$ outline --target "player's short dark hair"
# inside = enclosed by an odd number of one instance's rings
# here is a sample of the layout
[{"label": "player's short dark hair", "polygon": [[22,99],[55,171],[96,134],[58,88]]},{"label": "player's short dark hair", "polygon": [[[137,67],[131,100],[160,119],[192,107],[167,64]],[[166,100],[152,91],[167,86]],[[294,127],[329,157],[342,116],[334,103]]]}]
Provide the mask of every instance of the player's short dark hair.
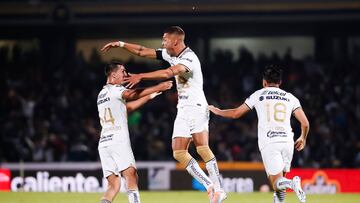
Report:
[{"label": "player's short dark hair", "polygon": [[167,28],[164,30],[164,33],[173,34],[181,35],[185,35],[185,33],[183,29],[181,27],[177,26],[171,26]]},{"label": "player's short dark hair", "polygon": [[119,67],[119,65],[124,65],[118,61],[113,61],[105,65],[105,76],[108,77],[112,72],[116,71]]},{"label": "player's short dark hair", "polygon": [[281,68],[277,66],[273,65],[268,65],[270,66],[266,66],[263,75],[263,79],[267,81],[269,83],[280,84],[282,79],[282,72],[283,72]]}]

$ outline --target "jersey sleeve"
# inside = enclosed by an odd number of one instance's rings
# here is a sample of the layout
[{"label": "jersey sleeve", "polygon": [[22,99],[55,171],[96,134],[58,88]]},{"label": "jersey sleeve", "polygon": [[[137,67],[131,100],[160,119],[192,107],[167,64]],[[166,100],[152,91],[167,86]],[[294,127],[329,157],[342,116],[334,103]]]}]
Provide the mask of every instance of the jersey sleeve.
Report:
[{"label": "jersey sleeve", "polygon": [[117,85],[114,89],[114,91],[112,92],[115,98],[120,98],[118,99],[124,100],[122,97],[123,93],[127,90],[124,86],[121,85]]},{"label": "jersey sleeve", "polygon": [[294,96],[293,97],[293,107],[292,111],[293,113],[296,109],[301,108],[301,105],[299,100]]},{"label": "jersey sleeve", "polygon": [[251,109],[253,109],[255,107],[256,101],[257,95],[256,97],[256,92],[254,93],[247,98],[244,103]]},{"label": "jersey sleeve", "polygon": [[187,69],[189,71],[193,71],[194,67],[196,66],[195,63],[194,59],[193,59],[194,57],[190,54],[192,53],[187,53],[189,54],[184,54],[182,57],[178,58],[178,64],[180,64],[184,65]]}]

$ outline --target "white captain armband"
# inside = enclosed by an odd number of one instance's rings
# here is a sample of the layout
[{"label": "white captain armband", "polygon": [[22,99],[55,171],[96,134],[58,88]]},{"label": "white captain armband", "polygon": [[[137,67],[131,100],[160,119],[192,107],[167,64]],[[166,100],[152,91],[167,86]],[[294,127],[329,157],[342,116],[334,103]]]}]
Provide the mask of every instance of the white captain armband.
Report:
[{"label": "white captain armband", "polygon": [[122,49],[124,47],[125,43],[126,42],[120,41],[119,40],[119,45]]}]

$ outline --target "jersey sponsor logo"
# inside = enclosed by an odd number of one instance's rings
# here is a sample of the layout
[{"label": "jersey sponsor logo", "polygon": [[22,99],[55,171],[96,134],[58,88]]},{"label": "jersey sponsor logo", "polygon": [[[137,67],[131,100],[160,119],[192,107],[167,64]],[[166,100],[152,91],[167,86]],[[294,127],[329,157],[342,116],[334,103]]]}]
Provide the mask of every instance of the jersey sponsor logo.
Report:
[{"label": "jersey sponsor logo", "polygon": [[97,105],[103,104],[104,103],[110,101],[110,99],[108,96],[107,98],[99,100],[98,99]]},{"label": "jersey sponsor logo", "polygon": [[269,100],[277,100],[288,101],[289,103],[290,100],[288,98],[280,96],[272,95],[274,96],[266,96],[266,99]]},{"label": "jersey sponsor logo", "polygon": [[115,134],[108,134],[110,135],[105,135],[100,137],[100,139],[99,143],[101,143],[113,140],[113,135]]},{"label": "jersey sponsor logo", "polygon": [[271,130],[267,132],[267,137],[271,138],[278,137],[287,137],[287,133],[283,131],[271,131]]},{"label": "jersey sponsor logo", "polygon": [[102,129],[102,133],[106,133],[112,131],[117,131],[121,130],[121,126],[112,126],[110,127],[106,127]]},{"label": "jersey sponsor logo", "polygon": [[275,95],[284,96],[287,94],[285,92],[275,91],[268,91],[268,95]]},{"label": "jersey sponsor logo", "polygon": [[194,61],[188,58],[179,58],[182,60],[186,60],[190,62]]},{"label": "jersey sponsor logo", "polygon": [[179,97],[177,98],[182,99],[188,99],[190,97],[188,96],[179,95]]},{"label": "jersey sponsor logo", "polygon": [[260,96],[259,99],[259,101],[263,101],[264,100],[264,96]]}]

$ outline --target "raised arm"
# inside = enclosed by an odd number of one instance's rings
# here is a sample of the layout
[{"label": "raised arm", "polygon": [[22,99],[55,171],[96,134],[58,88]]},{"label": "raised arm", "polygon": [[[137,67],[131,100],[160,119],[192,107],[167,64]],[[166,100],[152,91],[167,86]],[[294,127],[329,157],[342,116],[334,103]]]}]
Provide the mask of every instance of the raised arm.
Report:
[{"label": "raised arm", "polygon": [[167,79],[186,72],[188,70],[187,69],[184,65],[180,64],[177,64],[177,65],[169,67],[170,68],[158,70],[152,72],[136,74],[130,74],[130,76],[125,78],[123,82],[128,83],[126,87],[127,87],[131,88],[142,80],[162,80]]},{"label": "raised arm", "polygon": [[308,135],[309,129],[309,122],[302,108],[297,108],[293,113],[296,119],[300,122],[301,126],[301,134],[299,138],[295,141],[295,149],[299,151],[300,151],[304,148],[306,144],[306,140]]},{"label": "raised arm", "polygon": [[116,48],[118,47],[123,48],[129,52],[139,56],[144,57],[155,59],[156,59],[156,50],[151,48],[147,48],[141,45],[128,43],[126,42],[118,41],[114,41],[116,42],[112,42],[108,43],[102,47],[101,51],[106,52],[110,49],[112,48]]},{"label": "raised arm", "polygon": [[160,83],[157,85],[146,88],[138,89],[131,89],[125,90],[122,96],[122,98],[126,100],[127,101],[131,101],[136,100],[145,96],[147,96],[153,93],[158,92],[164,91],[170,89],[172,86],[172,81],[166,81],[161,83]]},{"label": "raised arm", "polygon": [[222,116],[223,117],[230,118],[234,119],[239,118],[251,110],[250,109],[245,103],[234,109],[228,109],[222,110],[218,108],[211,105],[208,107],[210,111],[214,113],[216,115]]},{"label": "raised arm", "polygon": [[162,93],[163,92],[156,92],[154,93],[153,93],[149,95],[145,96],[133,101],[129,102],[128,101],[126,105],[127,109],[127,112],[131,112],[139,108],[149,101],[150,100],[151,100]]}]

